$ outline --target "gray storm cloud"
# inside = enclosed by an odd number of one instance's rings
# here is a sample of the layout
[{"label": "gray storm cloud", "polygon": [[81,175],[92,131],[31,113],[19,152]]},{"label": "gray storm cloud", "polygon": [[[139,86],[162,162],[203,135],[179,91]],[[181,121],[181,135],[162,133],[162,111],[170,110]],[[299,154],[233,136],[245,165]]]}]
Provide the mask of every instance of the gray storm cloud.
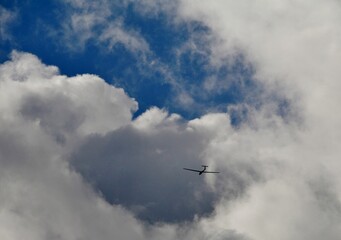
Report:
[{"label": "gray storm cloud", "polygon": [[[341,234],[340,175],[341,166],[339,162],[341,137],[340,126],[339,64],[341,56],[339,20],[340,4],[336,1],[225,1],[203,2],[184,0],[178,2],[177,21],[200,21],[212,30],[211,64],[220,64],[224,61],[232,61],[239,52],[255,67],[255,80],[263,84],[269,95],[262,96],[262,106],[230,106],[229,111],[248,111],[240,126],[231,125],[230,112],[210,114],[188,121],[156,108],[150,109],[135,120],[130,119],[138,104],[121,90],[110,86],[97,76],[85,75],[70,77],[60,75],[56,67],[44,65],[35,55],[13,52],[10,60],[0,65],[0,207],[0,236],[4,239],[174,239],[263,239],[295,240],[308,239],[338,239]],[[222,172],[218,175],[202,178],[182,172],[181,167],[191,167],[205,163]],[[286,117],[278,113],[278,105],[267,96],[277,95],[286,99],[290,104]],[[168,215],[164,208],[172,210]]]}]

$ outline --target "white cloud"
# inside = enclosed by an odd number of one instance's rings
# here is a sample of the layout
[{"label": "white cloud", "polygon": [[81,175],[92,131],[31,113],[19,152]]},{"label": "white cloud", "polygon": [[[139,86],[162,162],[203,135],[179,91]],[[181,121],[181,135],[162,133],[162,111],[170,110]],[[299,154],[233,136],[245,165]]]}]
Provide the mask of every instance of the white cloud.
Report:
[{"label": "white cloud", "polygon": [[168,116],[168,114],[165,110],[161,110],[155,107],[153,107],[145,112],[134,121],[134,126],[139,129],[141,130],[152,131],[161,125],[162,126],[170,125],[172,126],[176,125],[176,121],[181,119],[180,115],[174,114],[170,115],[172,116]]},{"label": "white cloud", "polygon": [[115,20],[109,24],[103,33],[101,33],[98,39],[103,42],[107,42],[108,44],[108,48],[111,49],[118,43],[122,43],[123,44],[131,51],[136,53],[139,52],[147,52],[149,51],[149,47],[147,42],[136,32],[132,30],[130,30],[124,29],[124,27],[121,20]]},{"label": "white cloud", "polygon": [[[339,44],[341,33],[338,23],[341,18],[339,1],[237,1],[224,1],[202,2],[183,0],[178,12],[184,19],[201,21],[209,27],[219,43],[213,42],[211,46],[212,52],[212,63],[218,63],[227,58],[231,60],[238,54],[243,54],[248,62],[254,67],[256,80],[262,82],[268,91],[283,96],[290,101],[290,110],[293,114],[285,124],[277,115],[274,107],[266,106],[255,112],[246,124],[237,133],[227,136],[225,140],[214,141],[209,148],[208,154],[215,163],[220,162],[226,166],[234,166],[234,160],[247,166],[256,166],[260,168],[264,183],[258,184],[250,190],[244,200],[234,205],[222,200],[216,219],[208,226],[228,226],[254,239],[337,239],[340,234],[340,214],[339,210],[341,197],[338,159],[340,154],[339,145],[341,141],[339,104],[340,100],[339,85],[340,68],[336,66],[341,57]],[[320,188],[329,190],[322,193]],[[327,206],[333,206],[331,211]]]},{"label": "white cloud", "polygon": [[[211,212],[214,208],[212,200],[212,192],[204,182],[204,178],[200,178],[198,184],[198,176],[185,174],[182,170],[183,165],[197,166],[204,160],[202,154],[206,144],[226,131],[231,132],[228,115],[213,115],[186,123],[177,115],[169,115],[165,111],[155,108],[148,111],[135,120],[131,122],[131,111],[136,109],[136,102],[126,96],[123,90],[107,85],[102,79],[92,75],[84,75],[69,77],[59,74],[58,68],[44,65],[36,56],[27,53],[13,52],[10,60],[0,65],[1,103],[0,134],[1,198],[0,234],[5,239],[14,239],[26,237],[37,239],[110,239],[115,238],[126,239],[196,239],[200,236],[206,238],[244,239],[242,235],[232,230],[222,229],[219,233],[203,232],[196,226],[201,220],[194,216],[202,211]],[[81,156],[80,163],[87,163],[95,170],[107,169],[95,172],[110,180],[107,184],[118,184],[121,179],[107,172],[125,174],[122,178],[127,180],[125,187],[133,187],[132,195],[148,189],[155,193],[148,196],[161,202],[168,199],[174,210],[171,219],[179,219],[178,213],[186,218],[193,216],[196,221],[184,225],[172,224],[158,224],[147,227],[133,216],[149,206],[139,205],[127,206],[124,201],[119,204],[127,209],[107,203],[90,184],[95,178],[90,178],[81,171],[83,177],[69,168],[74,155]],[[231,189],[225,191],[231,192],[230,200],[245,190],[244,185],[250,180],[236,176],[235,169],[231,169],[230,182]],[[124,160],[120,165],[111,165],[103,161],[112,158]],[[168,207],[161,205],[163,209],[158,207],[149,209],[162,210],[160,214],[167,214]],[[128,185],[135,179],[139,180],[138,185]],[[163,216],[156,212],[146,212],[158,217]],[[219,129],[220,124],[226,124],[226,128]],[[224,178],[216,180],[223,185]],[[98,153],[105,153],[100,159]],[[187,207],[178,203],[189,204]],[[128,167],[129,172],[122,171]],[[145,171],[139,171],[146,166]],[[198,213],[192,211],[197,208]],[[145,186],[153,188],[140,188]]]},{"label": "white cloud", "polygon": [[[62,35],[71,49],[79,50],[83,50],[86,44],[90,41],[100,46],[104,46],[109,49],[112,49],[118,43],[123,44],[127,49],[133,53],[148,53],[149,49],[148,44],[140,34],[132,29],[128,29],[123,26],[122,22],[118,17],[113,14],[117,7],[121,7],[127,5],[124,1],[120,3],[113,3],[105,0],[94,2],[83,0],[78,1],[70,0],[63,1],[71,8],[63,21],[63,30]],[[75,41],[76,38],[79,41]]]},{"label": "white cloud", "polygon": [[64,156],[71,149],[86,135],[93,133],[104,133],[130,123],[131,111],[136,108],[136,102],[132,100],[120,89],[113,88],[96,76],[90,75],[84,75],[69,78],[59,74],[57,68],[42,64],[38,58],[30,54],[17,52],[13,52],[10,60],[0,66],[0,84],[1,88],[0,147],[1,182],[0,201],[1,208],[0,221],[0,234],[2,239],[18,239],[22,238],[39,239],[110,239],[114,236],[120,239],[143,239],[143,231],[141,225],[127,212],[119,207],[110,206],[97,195],[81,178],[77,173],[70,171]]},{"label": "white cloud", "polygon": [[0,40],[4,41],[5,40],[9,40],[11,39],[11,35],[8,28],[11,23],[13,22],[16,17],[16,13],[12,11],[10,11],[6,9],[0,5]]},{"label": "white cloud", "polygon": [[[81,163],[90,160],[89,165],[96,169],[103,167],[112,170],[110,165],[104,165],[103,158],[92,158],[104,148],[116,154],[115,149],[121,146],[122,157],[126,160],[119,168],[130,166],[136,173],[142,173],[142,178],[137,178],[141,184],[148,183],[148,178],[158,182],[160,176],[171,183],[172,188],[166,188],[165,182],[152,183],[155,198],[160,190],[169,195],[168,199],[174,199],[171,204],[178,202],[175,191],[186,190],[182,195],[201,201],[206,199],[204,192],[206,188],[202,185],[192,186],[196,181],[191,180],[181,187],[182,181],[194,176],[185,174],[174,177],[175,173],[183,173],[181,169],[184,162],[196,166],[205,136],[189,127],[183,132],[186,127],[178,115],[169,115],[164,111],[155,108],[150,110],[132,122],[130,112],[136,108],[136,102],[128,97],[122,90],[108,85],[99,77],[92,75],[84,75],[69,77],[60,74],[57,67],[44,65],[35,55],[13,51],[10,60],[0,65],[1,104],[0,131],[0,206],[2,210],[0,217],[0,235],[5,239],[31,238],[36,239],[161,239],[196,239],[201,229],[192,228],[190,223],[183,226],[175,224],[158,224],[147,227],[133,216],[145,206],[133,206],[127,210],[117,205],[110,205],[102,197],[86,180],[91,181],[86,175],[80,175],[70,168],[70,157],[80,149],[88,139],[97,139],[92,145],[81,150]],[[144,171],[135,168],[137,158],[133,154],[138,148],[142,157],[158,157],[150,160],[158,162],[156,167],[159,171],[148,170],[155,175],[143,175]],[[187,215],[188,208],[184,211],[174,204],[175,212]],[[128,180],[125,186],[137,176],[127,174],[123,177]],[[112,141],[116,136],[118,145],[105,145],[107,140]],[[229,231],[218,236],[240,236]],[[181,202],[194,206],[186,197]],[[136,135],[130,133],[128,128],[135,129]],[[134,137],[142,137],[142,142]],[[106,184],[119,184],[114,181]],[[136,190],[144,191],[137,186]],[[167,206],[163,211],[167,213]],[[134,141],[138,143],[131,146]],[[176,161],[172,158],[177,156]]]},{"label": "white cloud", "polygon": [[339,16],[338,11],[340,7],[337,1],[314,1],[313,5],[311,1],[293,1],[284,3],[277,1],[272,1],[270,5],[268,1],[255,2],[249,1],[216,1],[212,3],[196,3],[184,0],[179,8],[181,15],[191,19],[202,21],[209,26],[220,41],[219,46],[212,46],[213,50],[217,47],[218,51],[214,51],[214,57],[223,58],[230,54],[233,58],[236,51],[243,53],[256,69],[256,75],[259,80],[272,84],[274,82],[291,90],[287,95],[296,93],[297,89],[302,93],[311,97],[311,87],[320,88],[322,83],[327,84],[337,76],[338,69],[336,65],[340,58],[338,41],[340,37],[340,32],[337,27]]},{"label": "white cloud", "polygon": [[[104,133],[119,127],[129,122],[132,112],[137,109],[137,103],[126,96],[123,90],[108,86],[103,80],[94,75],[80,75],[69,78],[58,74],[58,69],[53,66],[47,66],[41,63],[39,59],[35,56],[30,54],[23,54],[14,51],[12,54],[12,61],[7,62],[1,66],[0,71],[2,83],[7,90],[2,96],[3,100],[2,105],[4,108],[8,108],[8,114],[13,115],[19,114],[12,109],[19,110],[22,115],[32,120],[38,121],[42,124],[54,124],[53,128],[58,126],[62,128],[69,124],[71,120],[78,119],[78,124],[72,127],[75,129],[63,129],[70,131],[76,131],[83,134],[96,133]],[[19,106],[9,106],[9,99],[16,101]],[[74,119],[63,119],[65,111],[69,111],[69,117]],[[58,105],[59,109],[53,106]],[[104,108],[97,107],[102,105]]]}]

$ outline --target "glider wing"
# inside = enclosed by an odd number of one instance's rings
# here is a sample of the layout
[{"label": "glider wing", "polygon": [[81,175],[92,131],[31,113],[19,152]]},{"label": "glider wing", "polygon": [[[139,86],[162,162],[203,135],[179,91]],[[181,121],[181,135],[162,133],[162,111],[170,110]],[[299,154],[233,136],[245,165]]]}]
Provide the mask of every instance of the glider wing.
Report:
[{"label": "glider wing", "polygon": [[185,168],[182,169],[195,172],[201,172],[201,171],[193,169]]}]

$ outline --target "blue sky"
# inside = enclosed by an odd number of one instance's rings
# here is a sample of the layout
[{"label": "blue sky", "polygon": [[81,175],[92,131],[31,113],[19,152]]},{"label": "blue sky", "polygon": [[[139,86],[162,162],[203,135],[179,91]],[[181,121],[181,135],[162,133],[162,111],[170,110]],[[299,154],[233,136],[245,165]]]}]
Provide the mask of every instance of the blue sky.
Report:
[{"label": "blue sky", "polygon": [[[239,60],[217,66],[212,65],[210,61],[211,50],[209,44],[210,29],[198,21],[174,21],[172,13],[160,10],[155,13],[142,13],[140,5],[133,2],[123,3],[112,2],[109,15],[92,26],[90,36],[83,40],[79,38],[77,29],[70,27],[72,13],[87,14],[86,10],[73,6],[65,1],[53,1],[6,1],[2,3],[3,7],[15,15],[14,19],[8,22],[6,31],[9,36],[1,44],[1,62],[7,60],[10,52],[15,49],[19,51],[29,52],[38,56],[44,63],[57,66],[62,74],[70,76],[85,73],[96,74],[112,85],[123,88],[129,95],[137,100],[139,104],[139,110],[135,113],[136,117],[152,106],[164,108],[171,112],[176,112],[189,119],[196,117],[208,112],[226,111],[227,104],[247,101],[244,95],[261,90],[252,79],[253,71],[251,65],[244,62],[242,54]],[[149,49],[137,50],[119,40],[110,45],[110,39],[99,40],[108,28],[108,24],[118,22],[121,28],[134,34],[147,45]],[[103,10],[92,7],[94,11],[98,14]],[[184,102],[177,99],[180,95],[185,98]],[[211,78],[211,87],[207,82]]]}]

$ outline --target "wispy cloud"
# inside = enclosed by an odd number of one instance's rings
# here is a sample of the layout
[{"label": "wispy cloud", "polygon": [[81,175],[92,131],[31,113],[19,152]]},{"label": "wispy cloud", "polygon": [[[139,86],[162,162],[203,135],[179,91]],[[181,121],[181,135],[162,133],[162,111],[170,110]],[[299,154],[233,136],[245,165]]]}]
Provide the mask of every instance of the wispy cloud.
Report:
[{"label": "wispy cloud", "polygon": [[17,15],[16,12],[15,12],[8,10],[0,5],[0,40],[5,41],[5,40],[9,40],[11,39],[11,35],[9,29],[9,25],[12,24]]},{"label": "wispy cloud", "polygon": [[108,1],[99,1],[95,3],[88,1],[65,1],[66,4],[71,7],[66,16],[63,16],[63,31],[62,35],[70,47],[75,50],[83,50],[86,44],[91,41],[95,44],[106,46],[108,49],[112,49],[117,44],[122,44],[130,51],[134,53],[148,52],[148,44],[139,33],[131,29],[127,29],[123,25],[120,19],[120,14],[116,15],[114,13],[116,5],[121,8],[125,5],[123,1],[121,4],[115,4]]}]

